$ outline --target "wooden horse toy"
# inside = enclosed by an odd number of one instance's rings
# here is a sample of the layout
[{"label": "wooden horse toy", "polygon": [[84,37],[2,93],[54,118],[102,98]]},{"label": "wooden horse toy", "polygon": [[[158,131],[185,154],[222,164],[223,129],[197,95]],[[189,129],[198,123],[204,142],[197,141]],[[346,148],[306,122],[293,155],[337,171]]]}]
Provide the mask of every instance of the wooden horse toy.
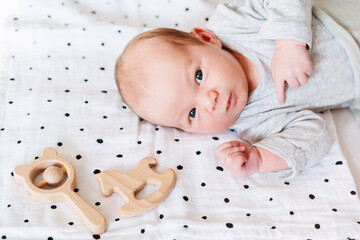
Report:
[{"label": "wooden horse toy", "polygon": [[[27,192],[34,200],[45,202],[65,202],[78,216],[93,234],[100,234],[106,231],[106,220],[100,213],[81,198],[73,191],[76,184],[76,176],[73,166],[66,160],[59,157],[55,149],[49,148],[44,149],[41,157],[29,164],[16,166],[14,172],[15,180],[26,187]],[[43,180],[36,184],[34,182],[35,178],[43,171]],[[52,189],[42,189],[46,184],[55,187]],[[67,180],[63,180],[65,172],[67,176]]]},{"label": "wooden horse toy", "polygon": [[[169,169],[160,174],[150,168],[157,165],[156,159],[151,157],[142,159],[134,170],[127,174],[109,170],[96,174],[96,176],[100,183],[103,195],[107,197],[111,195],[114,191],[122,197],[127,203],[126,205],[120,208],[120,216],[125,217],[129,217],[136,216],[154,208],[160,204],[169,195],[175,184],[176,175],[173,169]],[[146,184],[154,184],[160,186],[158,190],[146,198],[140,200],[136,198],[136,194],[144,188]]]}]

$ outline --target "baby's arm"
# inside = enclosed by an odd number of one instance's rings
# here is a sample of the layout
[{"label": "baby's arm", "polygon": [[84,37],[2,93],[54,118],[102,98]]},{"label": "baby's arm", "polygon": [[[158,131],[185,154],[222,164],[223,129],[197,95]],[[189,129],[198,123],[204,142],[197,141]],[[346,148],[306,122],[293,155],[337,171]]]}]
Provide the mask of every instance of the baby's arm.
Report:
[{"label": "baby's arm", "polygon": [[281,158],[269,151],[265,149],[259,147],[255,147],[248,144],[244,142],[238,141],[230,141],[222,144],[216,148],[216,152],[219,158],[225,167],[233,176],[245,178],[257,172],[268,172],[289,169],[289,167],[284,159]]},{"label": "baby's arm", "polygon": [[307,83],[309,77],[312,73],[312,64],[306,48],[311,47],[312,41],[311,21],[312,17],[311,9],[313,4],[313,0],[298,0],[294,1],[278,0],[267,0],[265,6],[268,14],[268,18],[261,28],[260,32],[270,38],[274,39],[275,51],[271,64],[273,78],[277,97],[280,104],[285,104],[285,95],[286,83],[292,88],[296,88]]},{"label": "baby's arm", "polygon": [[240,141],[234,141],[222,144],[216,149],[217,156],[223,163],[225,168],[229,170],[234,176],[242,177],[246,177],[257,172],[265,172],[282,170],[291,168],[292,172],[286,172],[287,177],[292,177],[305,168],[316,164],[328,151],[331,145],[332,140],[324,121],[319,115],[307,110],[297,112],[284,114],[277,119],[274,119],[282,129],[279,133],[276,130],[263,139],[251,145]]}]

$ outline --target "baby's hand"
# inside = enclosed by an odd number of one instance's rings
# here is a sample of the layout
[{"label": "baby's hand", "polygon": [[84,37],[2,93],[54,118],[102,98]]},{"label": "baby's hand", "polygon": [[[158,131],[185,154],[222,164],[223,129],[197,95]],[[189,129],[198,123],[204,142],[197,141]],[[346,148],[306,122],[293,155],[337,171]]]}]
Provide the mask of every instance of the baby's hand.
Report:
[{"label": "baby's hand", "polygon": [[307,83],[309,77],[312,73],[312,63],[309,56],[305,43],[295,40],[275,40],[275,52],[271,64],[273,78],[277,97],[280,104],[285,104],[285,91],[286,83],[292,88],[296,88]]},{"label": "baby's hand", "polygon": [[216,148],[216,153],[218,157],[222,162],[227,170],[233,175],[237,177],[241,177],[244,178],[249,176],[259,171],[261,163],[261,156],[258,150],[254,147],[250,145],[240,141],[231,141],[222,144]]}]

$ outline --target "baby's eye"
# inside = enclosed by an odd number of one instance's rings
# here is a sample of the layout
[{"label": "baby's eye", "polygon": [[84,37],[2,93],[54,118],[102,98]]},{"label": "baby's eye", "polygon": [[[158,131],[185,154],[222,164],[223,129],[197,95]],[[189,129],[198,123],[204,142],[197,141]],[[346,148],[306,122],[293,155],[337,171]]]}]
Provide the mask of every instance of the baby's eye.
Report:
[{"label": "baby's eye", "polygon": [[196,114],[196,108],[195,108],[191,109],[191,110],[189,114],[189,120],[191,121],[195,118]]},{"label": "baby's eye", "polygon": [[202,81],[203,75],[201,68],[200,70],[199,68],[196,72],[195,77],[196,82],[197,82],[200,86]]}]

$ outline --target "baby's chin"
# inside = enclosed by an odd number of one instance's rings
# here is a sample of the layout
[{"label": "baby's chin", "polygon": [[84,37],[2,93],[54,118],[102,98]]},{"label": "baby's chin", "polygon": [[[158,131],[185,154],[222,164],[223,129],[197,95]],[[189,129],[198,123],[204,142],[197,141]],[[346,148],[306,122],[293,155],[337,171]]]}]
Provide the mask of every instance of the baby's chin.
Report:
[{"label": "baby's chin", "polygon": [[209,129],[209,130],[198,131],[194,131],[194,133],[209,134],[219,134],[223,132],[224,132],[229,129],[231,125],[227,128],[223,128],[218,130],[213,130]]},{"label": "baby's chin", "polygon": [[192,133],[209,134],[219,134],[224,132],[230,128],[232,127],[235,122],[235,121],[220,125],[219,124],[215,127],[203,129],[199,129],[183,130],[183,131]]}]

